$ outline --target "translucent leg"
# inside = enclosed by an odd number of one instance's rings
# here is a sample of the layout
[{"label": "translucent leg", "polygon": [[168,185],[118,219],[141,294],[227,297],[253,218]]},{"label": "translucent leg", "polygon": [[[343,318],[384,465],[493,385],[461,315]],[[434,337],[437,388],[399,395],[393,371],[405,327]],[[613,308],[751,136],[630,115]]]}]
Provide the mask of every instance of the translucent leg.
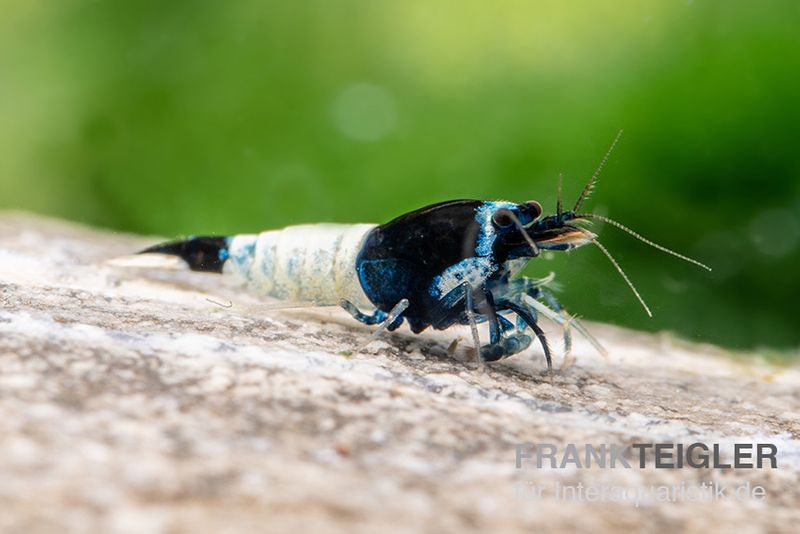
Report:
[{"label": "translucent leg", "polygon": [[[562,307],[552,292],[542,286],[549,284],[552,286],[553,274],[543,279],[520,278],[511,281],[505,297],[511,299],[517,294],[531,307],[539,311],[547,317],[563,327],[564,332],[565,358],[571,352],[572,342],[570,328],[573,328],[586,338],[601,355],[605,357],[609,355],[596,338],[590,334],[586,328],[579,322],[577,318],[567,313]],[[538,301],[541,297],[547,302],[547,306]]]},{"label": "translucent leg", "polygon": [[369,337],[356,351],[363,351],[370,343],[376,339],[397,320],[401,318],[402,313],[409,307],[409,303],[408,299],[402,299],[394,306],[386,316],[386,317]]},{"label": "translucent leg", "polygon": [[483,371],[484,361],[482,354],[479,333],[473,309],[474,303],[471,288],[469,285],[465,284],[464,289],[466,297],[465,310],[469,322],[475,350],[475,355],[479,370]]},{"label": "translucent leg", "polygon": [[[543,288],[538,288],[538,294],[546,301],[549,306],[562,320],[559,324],[563,327],[564,357],[564,368],[570,356],[572,348],[572,339],[570,325],[570,321],[572,318],[562,307],[560,303],[551,292]],[[536,299],[538,295],[529,294],[532,298]]]},{"label": "translucent leg", "polygon": [[[562,310],[559,314],[529,295],[525,294],[522,298],[524,302],[558,324],[562,325],[567,332],[570,327],[574,327],[579,333],[585,337],[600,354],[606,357],[608,353],[595,337],[589,333],[583,325],[574,317],[567,314]],[[571,337],[569,337],[570,341],[571,348]]]}]

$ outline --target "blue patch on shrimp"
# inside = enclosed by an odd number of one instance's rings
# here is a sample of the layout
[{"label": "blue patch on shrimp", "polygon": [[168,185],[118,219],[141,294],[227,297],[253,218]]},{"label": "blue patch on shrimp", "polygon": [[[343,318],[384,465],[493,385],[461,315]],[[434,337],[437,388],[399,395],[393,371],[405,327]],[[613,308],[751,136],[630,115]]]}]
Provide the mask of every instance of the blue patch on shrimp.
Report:
[{"label": "blue patch on shrimp", "polygon": [[491,259],[482,257],[477,258],[469,258],[465,259],[460,262],[445,269],[441,275],[435,277],[429,289],[430,296],[439,297],[445,295],[464,283],[468,283],[470,287],[478,287],[486,281],[498,268]]},{"label": "blue patch on shrimp", "polygon": [[286,269],[289,276],[292,277],[296,276],[296,274],[298,263],[298,259],[295,257],[290,257],[287,263]]},{"label": "blue patch on shrimp", "polygon": [[231,239],[229,245],[228,254],[230,261],[234,264],[236,269],[246,278],[249,278],[255,252],[256,236],[243,235],[237,236]]},{"label": "blue patch on shrimp", "polygon": [[492,223],[492,215],[499,209],[504,208],[511,209],[515,207],[515,204],[508,202],[486,202],[477,208],[475,218],[479,225],[477,240],[475,251],[476,256],[487,256],[491,255],[494,242],[498,236]]}]

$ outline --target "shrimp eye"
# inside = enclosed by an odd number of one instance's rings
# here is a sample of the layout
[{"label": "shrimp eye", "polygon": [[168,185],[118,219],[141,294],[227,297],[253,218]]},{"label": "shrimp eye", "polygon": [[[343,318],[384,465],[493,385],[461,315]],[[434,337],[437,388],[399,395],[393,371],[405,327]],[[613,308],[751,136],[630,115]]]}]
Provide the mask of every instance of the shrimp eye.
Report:
[{"label": "shrimp eye", "polygon": [[502,208],[493,213],[492,220],[495,225],[500,228],[505,228],[511,226],[513,223],[513,215],[510,209]]},{"label": "shrimp eye", "polygon": [[527,208],[534,220],[536,220],[542,213],[542,207],[540,203],[532,200],[533,201],[527,201],[525,204]]}]

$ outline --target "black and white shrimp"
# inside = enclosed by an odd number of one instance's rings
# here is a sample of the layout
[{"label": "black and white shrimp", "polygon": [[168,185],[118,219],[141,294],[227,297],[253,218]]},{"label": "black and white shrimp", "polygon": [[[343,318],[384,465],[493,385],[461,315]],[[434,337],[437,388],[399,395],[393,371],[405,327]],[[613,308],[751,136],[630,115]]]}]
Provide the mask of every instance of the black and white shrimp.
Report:
[{"label": "black and white shrimp", "polygon": [[[357,320],[368,325],[379,325],[371,340],[384,330],[394,330],[406,322],[415,334],[431,327],[440,331],[454,325],[470,325],[479,361],[495,361],[524,351],[532,342],[529,329],[541,343],[548,366],[552,371],[551,351],[538,320],[541,314],[563,326],[566,350],[571,346],[570,325],[582,333],[600,350],[598,343],[561,306],[544,281],[516,276],[529,261],[545,251],[567,251],[590,243],[598,246],[614,265],[649,314],[650,310],[615,260],[584,223],[599,219],[623,230],[656,248],[710,270],[706,265],[655,244],[610,218],[580,211],[617,139],[612,145],[571,210],[562,210],[559,181],[559,199],[555,214],[542,216],[542,206],[536,201],[517,203],[501,201],[453,200],[434,204],[402,215],[384,224],[316,224],[292,226],[277,230],[226,237],[206,236],[159,244],[141,252],[179,255],[193,270],[220,273],[242,280],[248,287],[264,295],[280,299],[311,302],[319,306],[340,305]],[[481,346],[477,324],[488,323],[489,342]],[[516,315],[515,323],[507,318]]]}]

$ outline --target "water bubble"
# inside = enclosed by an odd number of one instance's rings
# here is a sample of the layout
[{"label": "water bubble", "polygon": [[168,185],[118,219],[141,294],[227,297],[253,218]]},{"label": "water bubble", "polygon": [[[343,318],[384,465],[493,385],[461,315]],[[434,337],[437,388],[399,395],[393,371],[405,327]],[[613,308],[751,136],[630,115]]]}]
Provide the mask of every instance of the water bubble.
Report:
[{"label": "water bubble", "polygon": [[342,91],[337,98],[333,108],[333,114],[335,123],[340,132],[350,138],[361,141],[376,141],[387,135],[395,127],[397,116],[395,100],[387,90],[379,86],[363,83],[358,83],[349,86]]},{"label": "water bubble", "polygon": [[749,226],[749,235],[757,250],[763,254],[774,257],[783,257],[794,250],[800,240],[800,225],[797,220],[789,210],[776,208],[763,211],[752,220]]}]

